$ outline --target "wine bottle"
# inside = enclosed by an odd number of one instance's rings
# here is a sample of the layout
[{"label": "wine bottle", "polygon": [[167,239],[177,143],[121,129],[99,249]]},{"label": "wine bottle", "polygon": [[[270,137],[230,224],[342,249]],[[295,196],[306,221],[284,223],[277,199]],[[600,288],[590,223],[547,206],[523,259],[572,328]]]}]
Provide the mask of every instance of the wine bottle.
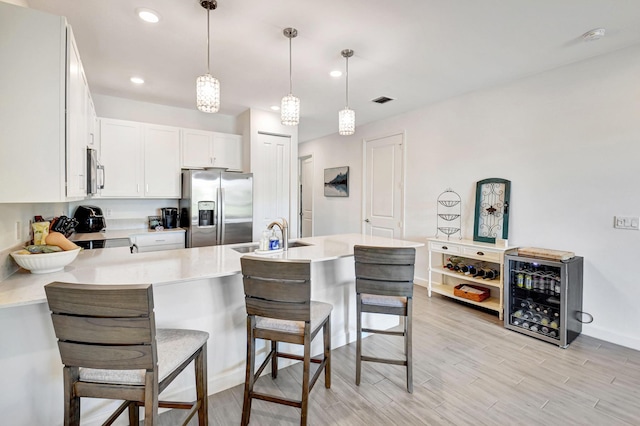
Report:
[{"label": "wine bottle", "polygon": [[531,290],[532,288],[532,278],[531,274],[526,274],[525,277],[524,284],[524,288],[527,290]]},{"label": "wine bottle", "polygon": [[485,269],[485,273],[483,279],[496,279],[499,275],[499,271],[496,269]]},{"label": "wine bottle", "polygon": [[476,267],[473,265],[465,265],[461,267],[461,272],[462,272],[466,275],[474,275],[476,271]]},{"label": "wine bottle", "polygon": [[524,287],[524,273],[521,271],[519,271],[516,276],[516,283],[517,287],[522,288]]},{"label": "wine bottle", "polygon": [[457,270],[456,267],[458,265],[461,263],[461,258],[454,256],[452,256],[447,259],[447,264],[444,266],[448,269],[453,270]]}]

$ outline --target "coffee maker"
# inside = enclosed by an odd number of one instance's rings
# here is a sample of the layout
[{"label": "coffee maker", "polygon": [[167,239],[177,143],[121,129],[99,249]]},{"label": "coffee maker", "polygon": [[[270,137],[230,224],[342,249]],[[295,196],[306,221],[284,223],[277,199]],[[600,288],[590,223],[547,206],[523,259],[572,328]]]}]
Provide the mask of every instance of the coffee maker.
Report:
[{"label": "coffee maker", "polygon": [[176,228],[178,225],[178,209],[171,207],[167,207],[165,208],[161,208],[162,222],[163,227],[166,229]]}]

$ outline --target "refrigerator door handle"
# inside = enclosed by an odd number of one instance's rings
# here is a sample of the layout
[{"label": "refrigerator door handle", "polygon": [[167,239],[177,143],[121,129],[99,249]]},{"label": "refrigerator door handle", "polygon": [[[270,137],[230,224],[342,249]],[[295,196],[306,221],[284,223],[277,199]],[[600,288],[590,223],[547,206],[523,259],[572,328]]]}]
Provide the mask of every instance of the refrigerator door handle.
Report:
[{"label": "refrigerator door handle", "polygon": [[219,192],[220,196],[219,205],[220,218],[219,222],[220,234],[220,244],[225,244],[225,234],[226,230],[225,221],[225,189],[220,187]]}]

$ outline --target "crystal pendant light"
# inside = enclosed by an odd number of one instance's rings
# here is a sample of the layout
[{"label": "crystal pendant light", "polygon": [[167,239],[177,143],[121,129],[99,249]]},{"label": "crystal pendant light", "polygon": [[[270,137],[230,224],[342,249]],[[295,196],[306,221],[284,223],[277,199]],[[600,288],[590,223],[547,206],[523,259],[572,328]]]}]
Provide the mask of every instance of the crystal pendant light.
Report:
[{"label": "crystal pendant light", "polygon": [[290,62],[289,66],[290,82],[290,90],[288,95],[282,98],[281,107],[281,123],[284,125],[293,126],[298,125],[300,113],[300,100],[292,94],[292,68],[291,39],[297,36],[298,32],[295,28],[285,28],[283,31],[283,35],[289,39],[289,54]]},{"label": "crystal pendant light", "polygon": [[217,8],[217,0],[200,0],[200,5],[207,10],[207,73],[198,77],[196,83],[197,103],[197,107],[200,111],[208,113],[215,113],[219,111],[220,103],[220,86],[219,81],[210,74],[210,11]]},{"label": "crystal pendant light", "polygon": [[339,135],[351,135],[355,133],[355,111],[348,108],[348,61],[349,57],[353,56],[354,51],[350,49],[345,49],[341,51],[341,55],[346,59],[346,104],[345,109],[339,111]]}]

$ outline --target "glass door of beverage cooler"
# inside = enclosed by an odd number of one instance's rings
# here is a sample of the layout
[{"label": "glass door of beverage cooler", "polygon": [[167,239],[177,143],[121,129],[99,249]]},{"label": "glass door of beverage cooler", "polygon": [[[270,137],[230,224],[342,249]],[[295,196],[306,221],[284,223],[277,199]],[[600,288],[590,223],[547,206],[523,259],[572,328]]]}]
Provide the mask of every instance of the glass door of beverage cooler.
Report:
[{"label": "glass door of beverage cooler", "polygon": [[565,347],[581,333],[580,313],[582,308],[582,257],[575,257],[566,261],[556,261],[511,255],[506,255],[505,260],[505,327],[560,346]]}]

